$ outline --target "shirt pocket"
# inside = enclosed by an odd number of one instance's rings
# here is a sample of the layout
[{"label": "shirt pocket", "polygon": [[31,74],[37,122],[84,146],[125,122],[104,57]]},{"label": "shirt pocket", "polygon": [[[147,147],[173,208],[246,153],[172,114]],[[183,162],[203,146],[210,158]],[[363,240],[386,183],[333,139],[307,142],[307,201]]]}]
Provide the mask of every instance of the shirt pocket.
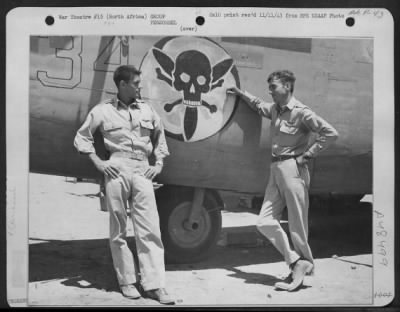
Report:
[{"label": "shirt pocket", "polygon": [[295,135],[298,133],[299,129],[299,127],[295,124],[297,123],[286,122],[288,121],[282,121],[281,125],[280,126],[280,132],[284,134],[291,135]]},{"label": "shirt pocket", "polygon": [[149,137],[151,134],[152,130],[154,130],[154,128],[153,124],[151,120],[147,120],[143,119],[144,120],[140,120],[140,136],[143,137]]},{"label": "shirt pocket", "polygon": [[112,123],[105,123],[103,127],[104,131],[110,133],[110,132],[114,132],[122,129],[123,127],[120,125],[116,125]]},{"label": "shirt pocket", "polygon": [[118,144],[122,142],[124,137],[124,133],[125,131],[122,125],[118,124],[115,124],[111,122],[107,122],[103,124],[103,128],[102,132],[105,139],[109,140],[116,144]]}]

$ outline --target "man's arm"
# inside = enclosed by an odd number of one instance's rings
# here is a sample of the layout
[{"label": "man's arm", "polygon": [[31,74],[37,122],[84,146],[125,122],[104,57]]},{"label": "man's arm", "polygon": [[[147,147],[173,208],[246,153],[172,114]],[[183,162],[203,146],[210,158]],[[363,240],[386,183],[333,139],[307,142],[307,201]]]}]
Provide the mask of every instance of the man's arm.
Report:
[{"label": "man's arm", "polygon": [[338,137],[338,133],[336,129],[326,121],[317,115],[309,109],[305,109],[303,112],[303,116],[302,120],[303,122],[309,130],[318,134],[318,136],[313,144],[301,155],[296,159],[299,164],[303,164],[307,162],[311,158],[317,157],[319,154],[335,141],[336,141]]},{"label": "man's arm", "polygon": [[243,91],[236,87],[232,87],[227,89],[227,93],[231,93],[237,95],[245,102],[255,111],[260,114],[260,115],[268,118],[271,119],[271,111],[273,104],[274,103],[268,103],[256,97],[245,91]]},{"label": "man's arm", "polygon": [[89,113],[85,121],[77,132],[74,141],[74,145],[77,150],[82,154],[88,155],[89,158],[95,166],[100,172],[113,178],[118,177],[119,173],[118,169],[111,164],[107,161],[101,160],[97,155],[95,151],[94,144],[94,139],[93,135],[99,126],[101,122],[100,113],[95,106]]},{"label": "man's arm", "polygon": [[162,121],[158,114],[152,109],[154,116],[153,124],[154,128],[153,132],[151,136],[151,140],[153,145],[153,153],[155,157],[155,165],[150,167],[145,173],[145,176],[150,179],[152,179],[162,171],[163,166],[164,162],[164,158],[169,155],[168,149],[164,132]]},{"label": "man's arm", "polygon": [[98,170],[105,175],[113,178],[117,178],[119,175],[119,170],[114,166],[107,161],[100,159],[96,153],[89,153],[88,156]]}]

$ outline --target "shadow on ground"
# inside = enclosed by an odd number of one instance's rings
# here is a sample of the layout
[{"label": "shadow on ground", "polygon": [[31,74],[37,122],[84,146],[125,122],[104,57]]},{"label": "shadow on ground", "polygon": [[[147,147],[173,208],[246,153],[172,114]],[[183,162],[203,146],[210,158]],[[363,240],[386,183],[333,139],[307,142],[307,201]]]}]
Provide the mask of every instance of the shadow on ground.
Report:
[{"label": "shadow on ground", "polygon": [[66,279],[62,282],[64,285],[82,288],[96,288],[108,291],[118,291],[118,285],[112,265],[112,260],[109,248],[108,239],[98,239],[94,240],[75,240],[71,241],[49,240],[39,243],[29,245],[29,282],[36,282],[57,279]]},{"label": "shadow on ground", "polygon": [[[95,288],[107,291],[119,291],[113,267],[109,248],[108,239],[98,239],[94,240],[75,240],[71,241],[47,240],[29,245],[29,282],[36,282],[57,279],[66,279],[62,283],[67,286],[83,288]],[[312,211],[313,215],[310,219],[310,243],[315,258],[330,258],[335,255],[339,257],[366,254],[370,254],[372,250],[372,205],[368,203],[361,203],[356,208],[345,211],[336,210],[332,212],[320,211]],[[272,286],[278,279],[274,276],[266,274],[248,273],[241,271],[238,267],[248,265],[278,262],[282,261],[280,254],[270,245],[261,247],[239,246],[218,246],[208,258],[201,262],[189,264],[167,264],[166,271],[173,271],[197,270],[215,268],[225,269],[233,272],[231,276],[244,279],[248,283],[264,284]],[[128,241],[130,248],[135,251],[134,238],[130,237]],[[39,238],[29,238],[33,241],[38,240],[43,241]]]},{"label": "shadow on ground", "polygon": [[372,253],[372,234],[373,224],[372,219],[373,213],[372,208],[372,204],[367,202],[362,202],[351,207],[343,206],[338,206],[328,209],[312,210],[310,216],[310,227],[309,240],[315,258],[328,258],[337,255],[338,257]]}]

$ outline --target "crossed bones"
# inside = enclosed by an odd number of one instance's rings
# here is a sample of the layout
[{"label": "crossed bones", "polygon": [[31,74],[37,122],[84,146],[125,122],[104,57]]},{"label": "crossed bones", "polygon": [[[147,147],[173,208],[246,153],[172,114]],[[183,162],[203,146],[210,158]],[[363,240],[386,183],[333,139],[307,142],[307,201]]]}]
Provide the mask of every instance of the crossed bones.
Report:
[{"label": "crossed bones", "polygon": [[[171,78],[166,76],[162,73],[160,67],[156,68],[157,78],[160,80],[164,81],[170,85],[171,87],[172,85],[172,80]],[[164,109],[166,112],[170,112],[174,107],[182,103],[184,99],[180,98],[173,102],[174,103],[169,103],[165,104]],[[207,103],[205,100],[200,100],[200,104],[208,109],[209,109],[210,113],[215,113],[217,110],[217,106],[212,104]],[[221,79],[211,86],[211,90],[212,90],[223,85],[224,79]]]}]

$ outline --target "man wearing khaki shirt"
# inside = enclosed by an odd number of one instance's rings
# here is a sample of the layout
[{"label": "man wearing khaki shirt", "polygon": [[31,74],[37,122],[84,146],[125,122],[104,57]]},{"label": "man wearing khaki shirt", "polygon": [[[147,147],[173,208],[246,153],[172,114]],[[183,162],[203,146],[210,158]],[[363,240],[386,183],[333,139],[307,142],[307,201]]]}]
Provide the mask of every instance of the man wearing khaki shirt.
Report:
[{"label": "man wearing khaki shirt", "polygon": [[[270,177],[265,193],[264,200],[257,223],[257,228],[263,235],[267,237],[284,257],[285,262],[290,266],[291,273],[285,281],[276,283],[275,288],[292,291],[301,286],[305,275],[313,273],[314,263],[312,254],[308,241],[308,216],[309,202],[308,193],[310,182],[310,177],[307,164],[310,159],[315,157],[337,139],[338,133],[330,124],[317,115],[308,107],[303,104],[293,96],[295,77],[293,73],[287,70],[272,72],[268,77],[269,91],[274,103],[267,103],[256,97],[235,87],[227,89],[228,91],[238,95],[253,109],[261,115],[271,120],[272,153]],[[284,207],[287,206],[289,230],[293,246],[292,250],[287,235],[279,223]],[[319,135],[310,146],[309,142],[312,133]]]},{"label": "man wearing khaki shirt", "polygon": [[[162,170],[164,157],[169,155],[160,116],[147,104],[140,100],[140,71],[133,66],[125,65],[117,68],[114,74],[114,81],[118,89],[117,97],[105,101],[95,106],[89,113],[85,121],[76,134],[74,145],[80,153],[87,154],[96,167],[105,176],[105,190],[106,202],[110,217],[110,246],[115,270],[122,294],[127,297],[135,299],[142,297],[135,285],[137,274],[133,256],[126,242],[127,228],[127,209],[129,204],[133,223],[141,278],[140,282],[144,292],[144,296],[155,299],[164,304],[173,304],[174,302],[165,290],[165,276],[164,249],[161,239],[159,220],[152,180]],[[101,131],[106,149],[111,155],[109,160],[101,160],[95,152],[93,135],[97,129]],[[148,157],[153,154],[155,158],[155,165],[150,167]]]}]

